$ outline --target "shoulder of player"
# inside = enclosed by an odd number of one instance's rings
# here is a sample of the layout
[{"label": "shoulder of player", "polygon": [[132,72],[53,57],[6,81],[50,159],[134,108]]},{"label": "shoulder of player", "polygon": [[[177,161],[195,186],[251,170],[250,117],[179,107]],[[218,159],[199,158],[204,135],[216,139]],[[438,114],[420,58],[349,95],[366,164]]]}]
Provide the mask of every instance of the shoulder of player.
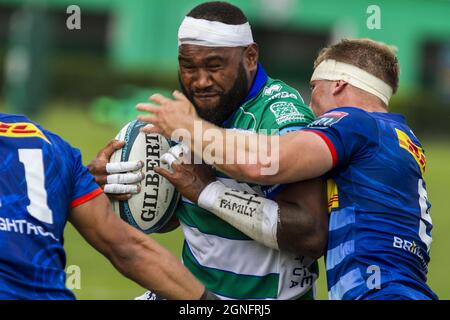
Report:
[{"label": "shoulder of player", "polygon": [[313,120],[314,116],[311,109],[304,102],[298,91],[282,82],[283,81],[269,79],[260,96],[260,102],[258,105],[262,115],[262,121],[261,128],[269,129],[279,129],[290,126],[299,127],[305,126]]},{"label": "shoulder of player", "polygon": [[0,121],[10,129],[8,130],[14,130],[14,134],[23,134],[23,136],[27,136],[32,137],[34,136],[44,138],[51,143],[57,143],[62,142],[68,144],[63,139],[56,134],[44,128],[43,126],[36,122],[31,120],[24,115],[6,114],[2,114],[2,117],[0,117]]},{"label": "shoulder of player", "polygon": [[351,123],[353,129],[362,128],[368,129],[368,127],[372,124],[376,126],[376,122],[374,118],[370,113],[363,110],[359,108],[353,107],[339,107],[330,110],[320,116],[308,126],[313,128],[328,127],[336,126],[336,124],[340,124]]},{"label": "shoulder of player", "polygon": [[265,103],[270,103],[277,100],[284,99],[288,99],[299,100],[300,103],[304,104],[304,99],[297,90],[280,80],[268,78],[268,80],[262,90],[261,95],[261,100]]},{"label": "shoulder of player", "polygon": [[341,114],[345,117],[349,117],[346,119],[358,119],[363,120],[374,121],[374,118],[371,113],[364,110],[360,108],[348,106],[346,107],[340,107],[333,109],[329,111],[324,114],[325,115],[332,113],[343,113]]}]

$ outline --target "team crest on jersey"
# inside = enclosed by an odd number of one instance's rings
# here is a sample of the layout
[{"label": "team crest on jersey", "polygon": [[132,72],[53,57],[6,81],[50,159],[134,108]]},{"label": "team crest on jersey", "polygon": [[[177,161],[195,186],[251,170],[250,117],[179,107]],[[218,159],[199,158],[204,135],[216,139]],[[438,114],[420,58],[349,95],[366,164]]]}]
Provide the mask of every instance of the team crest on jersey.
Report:
[{"label": "team crest on jersey", "polygon": [[396,128],[395,131],[396,131],[400,147],[408,151],[414,158],[418,164],[422,174],[425,172],[426,162],[426,160],[423,149],[415,144],[409,137],[405,132]]},{"label": "team crest on jersey", "polygon": [[282,86],[278,84],[274,84],[264,89],[264,96],[270,96],[277,92],[281,92],[280,91],[282,88]]},{"label": "team crest on jersey", "polygon": [[335,124],[339,122],[340,120],[348,115],[346,112],[332,111],[321,116],[311,123],[308,127],[314,127],[319,128],[330,127]]},{"label": "team crest on jersey", "polygon": [[38,127],[31,123],[25,123],[27,122],[19,123],[6,123],[0,122],[0,136],[14,138],[22,138],[37,137],[42,139],[50,144],[50,142],[47,138]]},{"label": "team crest on jersey", "polygon": [[293,121],[305,121],[305,116],[301,113],[298,110],[293,103],[289,102],[276,102],[270,106],[270,111],[274,114],[276,121],[278,125],[282,125]]}]

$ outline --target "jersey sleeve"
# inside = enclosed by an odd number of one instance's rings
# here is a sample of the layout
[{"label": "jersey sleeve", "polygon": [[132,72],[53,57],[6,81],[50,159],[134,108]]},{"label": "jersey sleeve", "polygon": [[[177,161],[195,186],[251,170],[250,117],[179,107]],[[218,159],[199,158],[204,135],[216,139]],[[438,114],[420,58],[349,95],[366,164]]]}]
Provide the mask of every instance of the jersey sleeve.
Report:
[{"label": "jersey sleeve", "polygon": [[82,163],[82,157],[80,152],[78,149],[70,147],[70,151],[72,156],[73,162],[73,176],[72,197],[70,205],[70,208],[73,208],[86,202],[94,198],[103,192],[101,188],[98,186],[93,177],[88,170]]},{"label": "jersey sleeve", "polygon": [[358,159],[358,157],[365,157],[370,156],[368,153],[369,148],[378,143],[374,140],[377,136],[377,126],[375,120],[364,111],[352,110],[355,108],[339,108],[326,113],[318,118],[303,130],[314,133],[321,137],[327,145],[333,158],[333,166],[342,165],[349,163],[351,159]]}]

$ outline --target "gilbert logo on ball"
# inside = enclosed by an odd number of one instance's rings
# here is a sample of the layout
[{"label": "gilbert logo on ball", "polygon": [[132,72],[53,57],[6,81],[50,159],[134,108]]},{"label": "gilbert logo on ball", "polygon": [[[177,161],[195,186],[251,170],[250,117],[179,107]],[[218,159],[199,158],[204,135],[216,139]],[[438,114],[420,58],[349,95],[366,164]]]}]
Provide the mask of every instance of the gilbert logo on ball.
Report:
[{"label": "gilbert logo on ball", "polygon": [[161,163],[160,159],[163,154],[167,152],[173,143],[161,135],[157,134],[146,134],[139,131],[147,124],[136,120],[129,123],[122,128],[116,138],[127,142],[122,149],[115,151],[111,157],[110,162],[142,161],[144,165],[142,169],[145,178],[140,182],[141,191],[137,194],[133,195],[128,201],[112,201],[112,205],[115,212],[118,216],[131,225],[148,234],[155,232],[163,228],[173,215],[179,200],[180,195],[172,184],[165,178],[154,172],[154,167],[158,166],[169,169],[167,165]]}]

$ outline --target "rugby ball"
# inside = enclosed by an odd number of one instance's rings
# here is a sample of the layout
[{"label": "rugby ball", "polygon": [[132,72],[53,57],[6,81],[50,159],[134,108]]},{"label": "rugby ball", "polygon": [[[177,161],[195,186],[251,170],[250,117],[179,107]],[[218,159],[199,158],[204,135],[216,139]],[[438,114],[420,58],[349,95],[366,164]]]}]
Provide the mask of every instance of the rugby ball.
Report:
[{"label": "rugby ball", "polygon": [[135,120],[125,125],[120,131],[115,139],[126,141],[123,148],[114,152],[110,158],[110,162],[119,162],[136,161],[140,160],[145,164],[141,170],[144,174],[144,178],[140,183],[141,189],[139,193],[134,195],[127,201],[120,201],[112,200],[112,206],[114,211],[120,218],[141,231],[147,234],[159,231],[172,217],[179,201],[180,195],[173,185],[166,179],[155,172],[153,168],[157,166],[168,169],[168,165],[162,164],[160,161],[161,156],[166,153],[173,143],[160,134],[147,134],[140,132],[141,128],[148,124]]}]

